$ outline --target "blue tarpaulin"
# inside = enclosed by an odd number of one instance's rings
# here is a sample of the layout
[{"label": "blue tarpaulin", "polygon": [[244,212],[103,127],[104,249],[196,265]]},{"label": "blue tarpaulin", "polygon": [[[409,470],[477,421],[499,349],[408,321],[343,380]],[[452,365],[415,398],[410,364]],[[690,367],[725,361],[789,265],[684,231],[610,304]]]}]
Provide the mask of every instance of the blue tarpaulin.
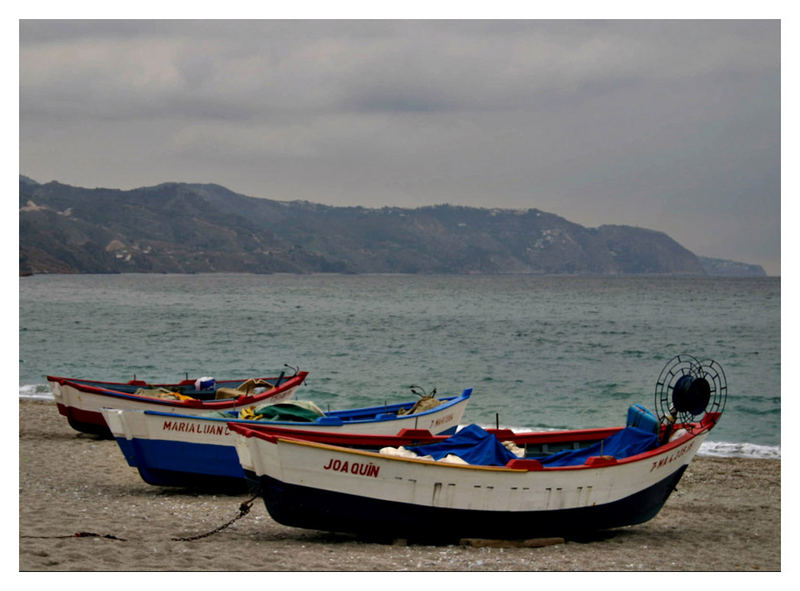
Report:
[{"label": "blue tarpaulin", "polygon": [[658,441],[657,435],[635,427],[627,427],[602,441],[582,449],[571,451],[563,451],[541,458],[537,458],[544,466],[558,466],[581,465],[591,456],[608,455],[621,459],[642,453],[655,447]]},{"label": "blue tarpaulin", "polygon": [[[421,456],[430,455],[435,460],[439,460],[450,454],[456,455],[471,465],[504,466],[509,460],[517,458],[496,437],[475,424],[471,424],[442,442],[409,448]],[[593,456],[606,455],[621,459],[648,451],[657,445],[658,437],[654,434],[635,427],[626,427],[602,441],[582,449],[561,451],[545,457],[536,458],[545,466],[567,466],[584,464],[587,458]]]},{"label": "blue tarpaulin", "polygon": [[450,454],[456,455],[468,463],[475,465],[486,465],[503,466],[510,460],[516,457],[494,436],[474,423],[465,427],[449,438],[441,442],[412,448],[419,456],[431,455],[434,460],[439,460]]}]

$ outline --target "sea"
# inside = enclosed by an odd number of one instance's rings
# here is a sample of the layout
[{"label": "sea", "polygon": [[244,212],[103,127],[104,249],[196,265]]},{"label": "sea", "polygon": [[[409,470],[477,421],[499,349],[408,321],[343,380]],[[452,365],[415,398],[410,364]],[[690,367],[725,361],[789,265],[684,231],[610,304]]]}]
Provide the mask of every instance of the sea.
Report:
[{"label": "sea", "polygon": [[679,353],[719,363],[726,377],[728,394],[722,418],[699,452],[705,455],[779,459],[781,448],[781,278],[643,277],[490,275],[314,274],[120,274],[116,275],[37,275],[19,278],[19,398],[53,400],[44,376],[53,375],[112,381],[174,382],[187,377],[243,378],[291,373],[298,367],[311,373],[296,398],[315,401],[322,409],[340,409],[415,399],[411,385],[441,396],[474,389],[462,423],[539,430],[601,427],[625,424],[628,406],[637,403],[656,410],[656,383],[663,367]]}]

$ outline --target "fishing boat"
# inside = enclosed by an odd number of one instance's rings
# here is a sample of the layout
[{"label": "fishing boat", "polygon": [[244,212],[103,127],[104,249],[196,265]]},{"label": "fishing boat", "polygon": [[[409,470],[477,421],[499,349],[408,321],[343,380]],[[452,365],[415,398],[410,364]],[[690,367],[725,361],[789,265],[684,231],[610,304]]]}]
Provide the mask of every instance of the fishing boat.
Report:
[{"label": "fishing boat", "polygon": [[473,537],[510,539],[544,536],[565,536],[647,522],[660,511],[700,447],[721,416],[727,392],[724,374],[715,361],[700,362],[684,354],[669,362],[656,386],[656,412],[637,405],[629,409],[627,426],[588,430],[518,433],[470,426],[447,438],[420,438],[410,443],[408,438],[374,438],[370,441],[355,435],[337,445],[253,429],[243,424],[229,424],[245,475],[259,487],[268,511],[278,523],[296,527],[383,537],[434,539]]},{"label": "fishing boat", "polygon": [[60,413],[66,417],[71,427],[78,431],[108,437],[113,437],[100,410],[105,407],[123,409],[155,410],[171,414],[201,415],[216,411],[235,410],[269,402],[278,402],[290,399],[309,373],[294,368],[294,374],[289,376],[282,372],[278,377],[257,378],[233,380],[218,380],[206,377],[194,379],[187,378],[177,383],[169,384],[150,384],[144,381],[135,379],[125,383],[107,382],[52,376],[46,378],[50,386]]},{"label": "fishing boat", "polygon": [[[268,429],[270,433],[290,435],[322,441],[337,442],[343,433],[395,435],[406,430],[431,434],[455,432],[472,392],[470,387],[459,395],[435,399],[432,395],[406,402],[346,410],[324,411],[306,401],[291,401],[235,411],[225,411],[203,416],[170,413],[152,410],[127,410],[104,408],[101,412],[129,465],[137,468],[143,480],[153,485],[189,487],[207,489],[247,489],[247,483],[236,453],[228,423],[236,423],[255,430]],[[242,419],[242,415],[255,418]]]}]

